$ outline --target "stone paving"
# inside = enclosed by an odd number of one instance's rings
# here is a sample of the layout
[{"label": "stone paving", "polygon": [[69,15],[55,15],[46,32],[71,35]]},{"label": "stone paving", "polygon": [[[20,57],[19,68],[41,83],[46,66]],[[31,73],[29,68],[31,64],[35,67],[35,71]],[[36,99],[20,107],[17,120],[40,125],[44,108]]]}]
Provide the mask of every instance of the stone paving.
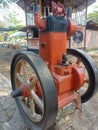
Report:
[{"label": "stone paving", "polygon": [[[15,99],[12,99],[10,95],[11,89],[11,87],[10,80],[5,77],[5,76],[0,73],[0,130],[28,130],[28,127],[24,123],[19,113],[18,109],[14,100]],[[63,118],[59,121],[58,121],[55,129],[58,130],[98,130],[98,93],[97,95],[90,100],[90,101],[83,105],[82,104],[82,115],[80,115],[81,113],[76,111],[73,115],[70,116],[70,115],[65,118]],[[69,120],[70,124],[70,125],[67,124]]]},{"label": "stone paving", "polygon": [[14,99],[12,99],[10,95],[11,91],[11,87],[10,80],[8,80],[5,76],[0,73],[0,130],[26,130],[28,129],[26,125],[24,123],[20,115],[18,110]]},{"label": "stone paving", "polygon": [[[23,121],[19,112],[16,104],[14,99],[12,99],[10,95],[11,91],[11,87],[10,80],[4,76],[4,75],[0,73],[0,130],[29,130],[29,129]],[[63,114],[61,120],[58,120],[56,124],[55,130],[98,130],[98,94],[96,94],[91,100],[86,103],[82,105],[82,113],[77,110],[74,114],[71,114],[66,117],[63,117]],[[54,130],[54,127],[53,129],[51,128],[50,130]],[[93,58],[97,57],[95,56],[95,54]],[[98,55],[97,56],[98,58]]]}]

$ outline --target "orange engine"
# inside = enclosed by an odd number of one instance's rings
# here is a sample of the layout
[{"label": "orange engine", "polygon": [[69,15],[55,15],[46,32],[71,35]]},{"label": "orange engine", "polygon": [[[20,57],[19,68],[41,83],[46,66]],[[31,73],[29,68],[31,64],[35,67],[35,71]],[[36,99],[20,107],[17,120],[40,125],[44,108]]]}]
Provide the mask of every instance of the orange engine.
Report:
[{"label": "orange engine", "polygon": [[[77,27],[76,23],[72,19],[63,17],[53,16],[49,16],[45,19],[38,19],[41,18],[36,16],[38,15],[35,15],[36,21],[35,19],[36,27],[37,25],[40,29],[39,42],[40,47],[39,50],[40,57],[47,63],[48,67],[50,70],[54,79],[58,95],[58,107],[61,108],[74,100],[74,101],[78,102],[77,107],[79,107],[79,102],[80,95],[77,93],[74,92],[81,88],[84,83],[85,79],[85,71],[83,67],[81,66],[80,65],[67,63],[67,59],[66,54],[67,56],[67,51],[66,47],[67,37],[69,37],[74,34],[77,29]],[[44,25],[43,27],[42,29],[42,25]]]},{"label": "orange engine", "polygon": [[[59,2],[56,3],[52,1],[52,16],[47,14],[45,18],[41,18],[40,7],[36,0],[33,5],[34,17],[36,26],[39,30],[39,50],[36,50],[39,52],[39,56],[31,52],[20,52],[16,53],[12,61],[11,68],[11,80],[13,91],[11,94],[13,98],[15,98],[20,111],[22,114],[24,121],[26,121],[30,128],[36,130],[36,129],[41,130],[47,130],[50,126],[54,126],[56,119],[62,116],[62,112],[66,111],[63,117],[68,114],[75,111],[75,109],[81,109],[81,104],[89,100],[93,96],[96,91],[97,93],[98,85],[98,70],[91,57],[83,51],[78,49],[68,49],[66,48],[68,38],[74,34],[78,30],[76,23],[70,17],[66,17],[71,15],[70,14],[65,17],[66,14],[64,5]],[[69,106],[70,102],[72,110],[66,110]],[[48,5],[44,8],[48,11]],[[57,114],[60,109],[60,116]],[[46,1],[44,2],[49,2],[48,0]],[[21,98],[16,98],[20,96]],[[49,3],[46,4],[49,5]]]}]

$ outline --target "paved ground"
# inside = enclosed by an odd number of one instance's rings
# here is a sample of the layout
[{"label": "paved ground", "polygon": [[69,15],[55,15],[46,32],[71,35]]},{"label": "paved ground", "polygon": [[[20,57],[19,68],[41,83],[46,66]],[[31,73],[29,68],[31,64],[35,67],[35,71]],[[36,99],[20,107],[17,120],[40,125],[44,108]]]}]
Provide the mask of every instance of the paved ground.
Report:
[{"label": "paved ground", "polygon": [[[18,109],[14,100],[15,99],[12,99],[10,95],[11,89],[10,79],[9,79],[2,74],[0,72],[0,130],[28,130],[28,128],[24,123],[19,113]],[[82,105],[82,113],[81,113],[78,111],[75,112],[75,113],[68,116],[66,118],[62,116],[61,120],[58,121],[56,126],[56,130],[98,130],[98,94],[96,94],[90,101],[85,104]]]},{"label": "paved ground", "polygon": [[27,130],[27,128],[23,121],[22,120],[21,116],[20,115],[15,102],[14,99],[12,99],[10,95],[11,91],[11,89],[10,80],[5,77],[4,75],[0,74],[0,130]]},{"label": "paved ground", "polygon": [[[5,77],[4,75],[0,74],[0,130],[28,130],[27,126],[24,123],[20,115],[15,102],[14,99],[12,99],[10,95],[11,89],[10,80]],[[82,113],[81,113],[78,111],[75,112],[75,114],[70,115],[65,118],[63,118],[57,123],[56,130],[98,130],[98,93],[95,97],[88,102],[82,106]]]}]

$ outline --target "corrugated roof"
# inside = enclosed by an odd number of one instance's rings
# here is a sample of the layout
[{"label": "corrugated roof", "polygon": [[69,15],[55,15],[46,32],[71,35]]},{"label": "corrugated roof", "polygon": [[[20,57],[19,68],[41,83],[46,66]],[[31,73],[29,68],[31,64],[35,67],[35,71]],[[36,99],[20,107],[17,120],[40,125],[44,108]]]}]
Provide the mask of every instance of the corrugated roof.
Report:
[{"label": "corrugated roof", "polygon": [[[32,10],[32,6],[33,0],[19,0],[17,3],[22,9],[28,12],[30,12]],[[76,9],[82,10],[86,8],[86,0],[74,0],[72,1],[73,7],[74,8],[78,8]],[[70,0],[62,0],[64,1],[64,5],[69,6],[70,4]],[[88,0],[88,6],[94,3],[96,0]],[[26,3],[26,10],[25,7],[25,1]],[[59,0],[57,0],[57,1],[58,1]]]},{"label": "corrugated roof", "polygon": [[98,31],[98,24],[92,21],[88,21],[86,27],[86,29],[90,30],[94,30]]},{"label": "corrugated roof", "polygon": [[[72,5],[73,3],[73,8],[79,8],[77,9],[82,10],[86,8],[86,2],[87,0],[73,0]],[[88,0],[88,5],[88,6],[94,3],[96,0]],[[71,3],[69,1],[71,0],[64,0],[64,2],[67,6],[69,4],[67,3]]]}]

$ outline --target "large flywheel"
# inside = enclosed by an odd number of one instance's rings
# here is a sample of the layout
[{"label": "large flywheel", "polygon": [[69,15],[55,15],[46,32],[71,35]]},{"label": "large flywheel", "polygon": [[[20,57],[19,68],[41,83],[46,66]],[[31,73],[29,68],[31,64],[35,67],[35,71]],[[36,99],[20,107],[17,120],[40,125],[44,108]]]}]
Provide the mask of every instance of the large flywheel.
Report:
[{"label": "large flywheel", "polygon": [[[81,99],[82,103],[83,103],[89,100],[95,93],[96,91],[97,93],[98,85],[97,87],[98,83],[98,74],[97,67],[92,58],[85,52],[79,49],[67,49],[67,53],[68,63],[73,64],[77,64],[83,67],[84,67],[85,71],[85,74],[86,76],[84,85],[82,86],[80,90],[78,90],[81,96]],[[72,77],[75,78],[77,77]]]},{"label": "large flywheel", "polygon": [[23,118],[23,119],[32,130],[44,130],[49,127],[53,124],[55,123],[58,109],[57,95],[55,85],[51,75],[46,64],[45,64],[40,57],[35,54],[31,52],[18,52],[13,58],[11,66],[11,78],[12,88],[13,90],[12,95],[16,100],[16,102]]}]

